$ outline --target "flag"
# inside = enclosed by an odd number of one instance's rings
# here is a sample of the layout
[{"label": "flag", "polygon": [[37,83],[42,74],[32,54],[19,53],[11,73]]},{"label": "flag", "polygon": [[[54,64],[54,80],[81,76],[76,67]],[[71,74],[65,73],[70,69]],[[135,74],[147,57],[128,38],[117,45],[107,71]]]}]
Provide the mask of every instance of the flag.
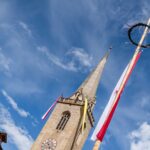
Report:
[{"label": "flag", "polygon": [[112,106],[114,102],[114,100],[116,96],[118,90],[120,86],[125,74],[127,70],[129,65],[127,65],[118,82],[111,95],[108,103],[106,107],[105,108],[105,109],[102,114],[100,119],[99,120],[97,125],[95,129],[91,138],[92,140],[96,140],[97,139],[96,135],[102,127],[107,117]]},{"label": "flag", "polygon": [[126,67],[121,76],[117,84],[112,93],[108,103],[106,107],[105,108],[104,112],[103,112],[101,117],[95,129],[91,138],[93,140],[98,140],[102,142],[103,139],[108,127],[110,122],[112,118],[118,103],[121,95],[128,80],[141,54],[141,50],[137,55],[135,55],[131,61]]},{"label": "flag", "polygon": [[61,97],[61,96],[57,98],[55,102],[54,100],[54,102],[49,108],[46,112],[42,117],[41,119],[44,120],[53,108],[54,108],[58,101]]}]

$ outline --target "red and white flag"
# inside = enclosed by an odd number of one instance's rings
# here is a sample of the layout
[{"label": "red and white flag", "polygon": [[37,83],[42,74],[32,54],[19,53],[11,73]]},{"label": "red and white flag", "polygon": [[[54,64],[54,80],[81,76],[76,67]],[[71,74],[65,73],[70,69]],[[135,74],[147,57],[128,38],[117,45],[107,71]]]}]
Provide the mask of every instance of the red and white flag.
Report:
[{"label": "red and white flag", "polygon": [[110,122],[112,118],[118,103],[121,95],[128,80],[141,54],[141,50],[130,62],[126,67],[121,76],[118,82],[111,95],[108,103],[105,108],[105,109],[102,114],[95,129],[91,138],[91,140],[98,140],[102,142],[103,139],[108,127]]},{"label": "red and white flag", "polygon": [[49,108],[46,112],[42,117],[41,119],[44,120],[50,112],[51,110],[52,112],[52,110],[55,106],[61,97],[61,96],[57,98],[54,102]]}]

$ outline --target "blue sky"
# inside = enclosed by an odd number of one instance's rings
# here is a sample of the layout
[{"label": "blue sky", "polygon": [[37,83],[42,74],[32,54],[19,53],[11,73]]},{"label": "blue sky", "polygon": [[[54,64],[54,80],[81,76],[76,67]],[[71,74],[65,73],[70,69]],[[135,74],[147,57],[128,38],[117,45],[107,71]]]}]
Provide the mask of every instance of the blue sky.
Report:
[{"label": "blue sky", "polygon": [[[44,124],[41,120],[41,116],[58,96],[63,93],[64,96],[68,96],[74,92],[111,45],[113,47],[112,51],[104,71],[97,94],[97,103],[94,112],[95,119],[97,121],[103,110],[116,83],[123,70],[132,56],[135,48],[129,41],[127,34],[128,28],[127,24],[131,25],[137,22],[146,22],[150,16],[150,9],[148,0],[134,0],[130,1],[116,0],[71,0],[42,0],[44,1],[36,0],[0,0],[0,93],[0,129],[8,132],[8,144],[3,144],[4,150],[28,150],[30,146],[37,136]],[[117,110],[108,130],[102,145],[102,150],[147,150],[150,145],[150,108],[149,104],[150,100],[149,91],[150,87],[149,82],[150,70],[149,72],[150,64],[149,60],[150,54],[149,49],[143,51],[142,55],[136,67],[133,72],[122,96]],[[91,149],[94,143],[89,139],[94,129],[92,129],[83,150]]]}]

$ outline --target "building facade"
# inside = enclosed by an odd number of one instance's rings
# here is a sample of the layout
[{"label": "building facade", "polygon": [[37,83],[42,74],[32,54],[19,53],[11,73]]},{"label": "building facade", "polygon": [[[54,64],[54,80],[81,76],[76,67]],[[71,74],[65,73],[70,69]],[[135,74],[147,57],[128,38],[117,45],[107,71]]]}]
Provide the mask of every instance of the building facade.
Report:
[{"label": "building facade", "polygon": [[[106,62],[109,54],[109,52],[107,52],[103,58],[101,60],[97,66],[86,79],[77,90],[77,91],[67,98],[62,97],[58,100],[54,110],[37,138],[33,144],[31,148],[31,150],[81,150],[87,138],[91,128],[92,128],[94,123],[93,110],[96,100],[95,96],[100,79]],[[86,111],[86,118],[84,124],[84,129],[82,132],[83,112],[84,112],[85,98],[87,99],[88,103]]]}]

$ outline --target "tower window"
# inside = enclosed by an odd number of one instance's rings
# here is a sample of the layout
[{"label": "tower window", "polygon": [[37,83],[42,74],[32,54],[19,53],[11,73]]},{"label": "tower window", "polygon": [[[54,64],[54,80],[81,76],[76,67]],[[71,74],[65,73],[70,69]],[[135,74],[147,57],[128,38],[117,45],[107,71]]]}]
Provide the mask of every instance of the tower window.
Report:
[{"label": "tower window", "polygon": [[62,116],[56,128],[58,130],[64,130],[65,127],[71,115],[69,111],[66,111],[62,113]]}]

